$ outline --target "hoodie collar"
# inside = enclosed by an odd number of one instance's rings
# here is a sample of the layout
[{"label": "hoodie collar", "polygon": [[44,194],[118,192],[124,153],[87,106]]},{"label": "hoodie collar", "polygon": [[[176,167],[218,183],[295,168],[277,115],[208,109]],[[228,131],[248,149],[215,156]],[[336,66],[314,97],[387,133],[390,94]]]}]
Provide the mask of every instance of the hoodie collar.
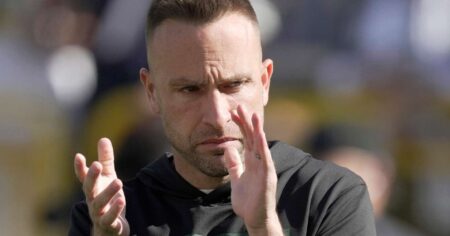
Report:
[{"label": "hoodie collar", "polygon": [[[150,188],[160,193],[183,199],[196,199],[205,203],[229,202],[231,188],[229,182],[217,188],[209,194],[206,194],[196,188],[184,179],[175,169],[173,162],[173,155],[169,153],[165,153],[162,157],[147,166],[138,173],[137,178]],[[268,143],[277,172],[277,176],[281,174],[294,166],[298,165],[302,160],[306,154],[298,151],[299,150],[279,141],[272,141]],[[301,157],[296,159],[295,156]]]}]

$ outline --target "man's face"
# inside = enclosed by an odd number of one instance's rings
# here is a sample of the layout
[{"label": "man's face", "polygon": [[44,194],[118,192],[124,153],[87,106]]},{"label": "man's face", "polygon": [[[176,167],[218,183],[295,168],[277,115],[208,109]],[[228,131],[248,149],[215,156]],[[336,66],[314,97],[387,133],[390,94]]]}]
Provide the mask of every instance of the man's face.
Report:
[{"label": "man's face", "polygon": [[245,107],[248,111],[258,113],[262,118],[264,105],[267,104],[270,79],[272,72],[272,64],[271,60],[262,61],[260,39],[257,27],[245,17],[239,14],[227,14],[214,22],[205,24],[194,24],[176,20],[165,20],[154,32],[149,46],[151,65],[150,73],[141,70],[141,78],[146,86],[153,107],[161,116],[167,137],[174,149],[175,158],[183,158],[187,163],[207,176],[216,177],[222,177],[227,175],[223,155],[227,149],[232,148],[243,149],[243,136],[238,126],[232,121],[230,112],[236,109],[239,104]]}]

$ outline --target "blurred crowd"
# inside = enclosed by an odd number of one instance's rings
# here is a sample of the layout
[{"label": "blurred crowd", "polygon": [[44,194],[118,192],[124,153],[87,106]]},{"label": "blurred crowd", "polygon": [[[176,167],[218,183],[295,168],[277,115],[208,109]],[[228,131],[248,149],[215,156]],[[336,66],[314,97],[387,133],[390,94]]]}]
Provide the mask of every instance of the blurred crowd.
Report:
[{"label": "blurred crowd", "polygon": [[[317,158],[344,166],[360,175],[368,185],[380,236],[425,235],[450,236],[450,0],[338,0],[252,0],[262,28],[264,54],[275,61],[275,74],[272,82],[270,102],[266,110],[265,130],[270,139],[279,139],[302,148]],[[1,0],[0,5],[0,190],[0,227],[4,235],[63,235],[67,231],[71,204],[81,199],[80,186],[73,173],[73,157],[76,152],[83,152],[91,162],[96,159],[96,141],[102,137],[110,137],[114,145],[119,176],[123,179],[132,178],[134,172],[162,154],[168,147],[158,119],[150,112],[143,89],[139,84],[138,69],[146,66],[145,34],[146,12],[152,0]]]}]

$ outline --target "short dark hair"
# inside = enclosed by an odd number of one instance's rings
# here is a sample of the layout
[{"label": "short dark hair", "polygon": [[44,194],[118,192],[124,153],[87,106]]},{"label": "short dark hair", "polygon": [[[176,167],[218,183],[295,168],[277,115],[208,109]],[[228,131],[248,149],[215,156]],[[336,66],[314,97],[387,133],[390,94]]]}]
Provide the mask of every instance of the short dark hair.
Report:
[{"label": "short dark hair", "polygon": [[247,17],[256,24],[258,24],[257,18],[254,10],[249,1],[250,0],[154,0],[148,13],[147,20],[147,37],[151,37],[152,33],[164,20],[169,19],[183,20],[187,22],[199,24],[211,22],[228,13],[233,12],[237,12]]}]

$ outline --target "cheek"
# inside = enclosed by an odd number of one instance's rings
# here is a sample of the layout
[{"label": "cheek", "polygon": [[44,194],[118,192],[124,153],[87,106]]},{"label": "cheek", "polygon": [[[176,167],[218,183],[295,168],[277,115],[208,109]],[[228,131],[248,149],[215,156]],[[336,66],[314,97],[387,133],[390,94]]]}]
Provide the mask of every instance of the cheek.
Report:
[{"label": "cheek", "polygon": [[174,132],[178,133],[182,135],[189,135],[194,128],[197,121],[199,112],[195,107],[185,102],[181,103],[172,100],[171,102],[165,103],[161,106],[161,115],[166,127],[170,129]]},{"label": "cheek", "polygon": [[235,97],[236,101],[240,104],[247,106],[249,110],[259,112],[263,110],[264,104],[264,96],[262,88],[258,85],[254,84],[256,85],[254,85],[243,90],[239,95]]}]

